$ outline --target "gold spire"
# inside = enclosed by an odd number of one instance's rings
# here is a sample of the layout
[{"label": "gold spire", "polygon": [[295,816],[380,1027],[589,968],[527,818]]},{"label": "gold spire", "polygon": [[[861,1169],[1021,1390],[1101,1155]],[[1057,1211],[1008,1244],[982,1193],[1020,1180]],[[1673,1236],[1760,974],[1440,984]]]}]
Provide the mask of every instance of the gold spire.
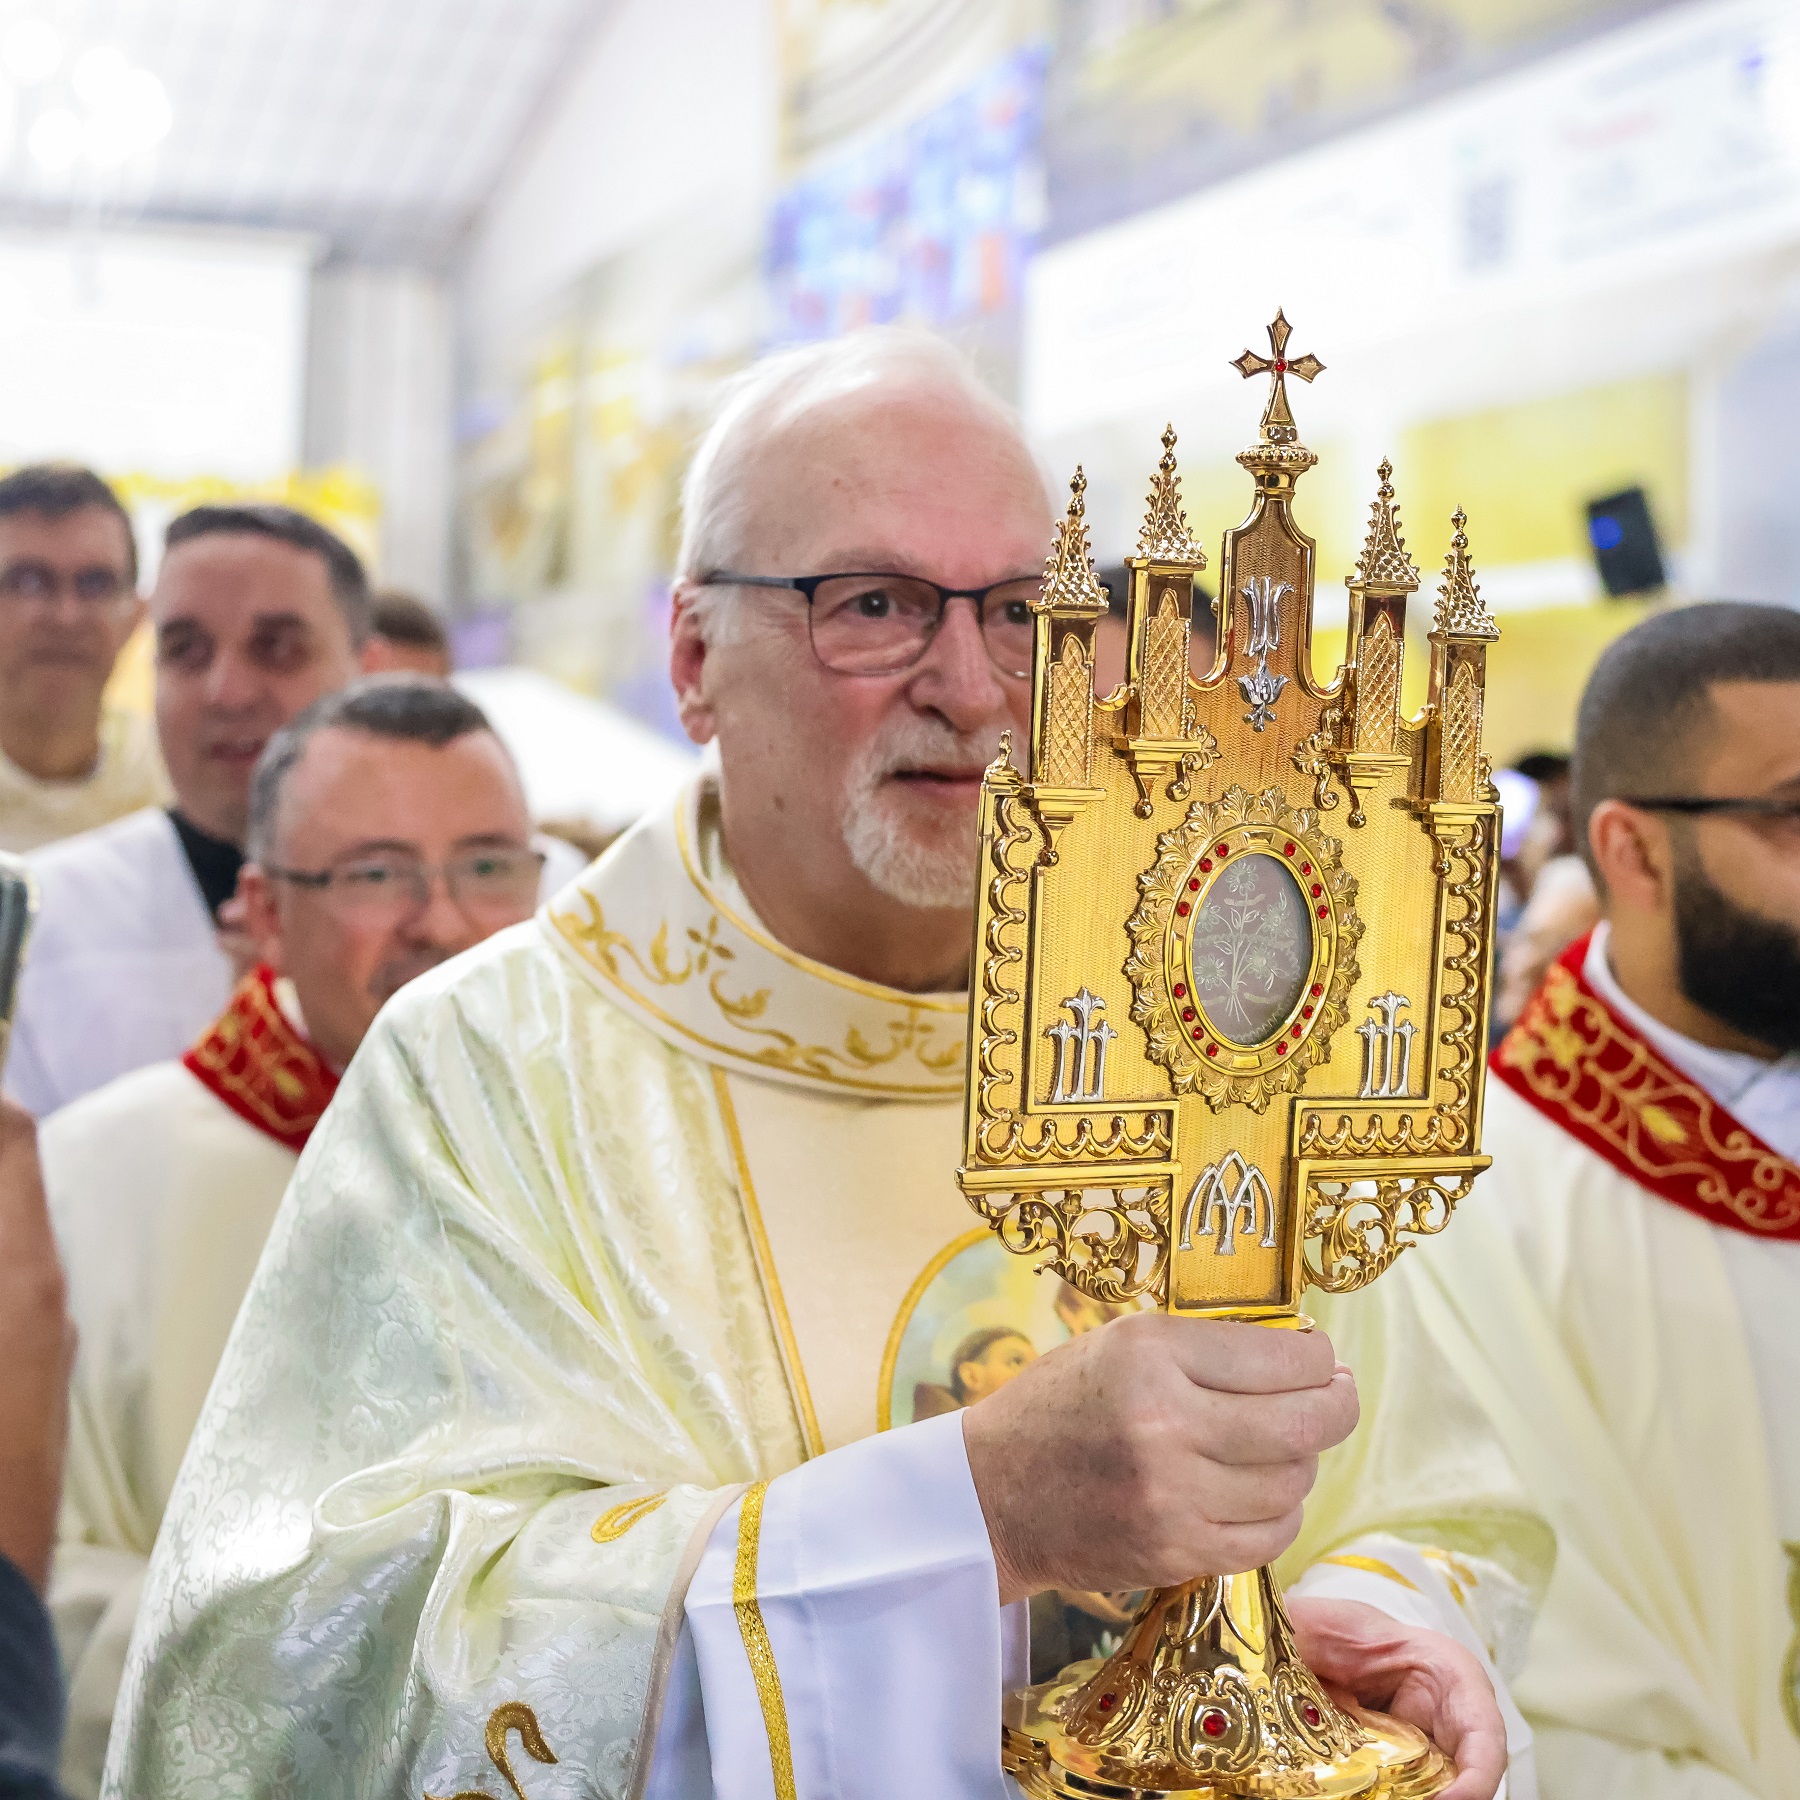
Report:
[{"label": "gold spire", "polygon": [[1136,556],[1147,561],[1184,564],[1200,570],[1207,565],[1204,551],[1189,530],[1182,501],[1174,451],[1176,436],[1171,423],[1162,436],[1164,453],[1151,483],[1148,508],[1136,549]]},{"label": "gold spire", "polygon": [[1499,635],[1497,624],[1481,600],[1467,551],[1466,516],[1460,506],[1453,514],[1453,535],[1435,611],[1434,631],[1439,634],[1466,638],[1497,639]]},{"label": "gold spire", "polygon": [[1043,583],[1033,609],[1041,612],[1072,611],[1100,614],[1108,610],[1108,595],[1097,579],[1087,534],[1084,496],[1087,482],[1079,464],[1071,481],[1071,498],[1065,519],[1061,523],[1045,566]]},{"label": "gold spire", "polygon": [[1380,484],[1376,501],[1372,503],[1370,524],[1355,576],[1346,583],[1359,588],[1411,593],[1419,587],[1420,575],[1401,538],[1391,482],[1392,465],[1384,458],[1378,470]]}]

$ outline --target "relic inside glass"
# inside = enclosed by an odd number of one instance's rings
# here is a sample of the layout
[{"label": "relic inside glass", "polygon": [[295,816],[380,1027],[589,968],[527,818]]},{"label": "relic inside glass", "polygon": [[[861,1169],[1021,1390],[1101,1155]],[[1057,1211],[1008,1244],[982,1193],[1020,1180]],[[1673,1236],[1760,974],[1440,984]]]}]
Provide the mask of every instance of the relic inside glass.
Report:
[{"label": "relic inside glass", "polygon": [[1190,952],[1193,993],[1216,1032],[1233,1043],[1250,1046],[1263,1040],[1286,1019],[1300,999],[1312,961],[1312,927],[1309,906],[1291,872],[1274,856],[1254,852],[1237,860],[1217,875],[1197,908]]}]

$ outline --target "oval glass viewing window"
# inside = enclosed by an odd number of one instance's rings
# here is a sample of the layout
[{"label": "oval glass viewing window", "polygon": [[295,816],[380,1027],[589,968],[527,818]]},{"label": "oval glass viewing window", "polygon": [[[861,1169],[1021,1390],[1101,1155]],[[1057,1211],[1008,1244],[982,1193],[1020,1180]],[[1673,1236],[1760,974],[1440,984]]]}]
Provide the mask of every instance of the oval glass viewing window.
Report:
[{"label": "oval glass viewing window", "polygon": [[1313,952],[1313,927],[1309,906],[1293,874],[1278,857],[1258,852],[1246,854],[1219,873],[1199,905],[1190,941],[1191,991],[1216,1032],[1233,1043],[1249,1047],[1264,1040],[1291,1013],[1307,982]]}]

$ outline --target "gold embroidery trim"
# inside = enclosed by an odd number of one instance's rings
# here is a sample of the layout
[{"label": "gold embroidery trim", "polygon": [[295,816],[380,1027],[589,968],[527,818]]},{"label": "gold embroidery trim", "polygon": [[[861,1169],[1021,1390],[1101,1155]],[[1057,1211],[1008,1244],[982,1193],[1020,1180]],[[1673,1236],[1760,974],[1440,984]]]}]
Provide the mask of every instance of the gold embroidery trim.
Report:
[{"label": "gold embroidery trim", "polygon": [[636,1498],[616,1505],[599,1516],[591,1530],[591,1538],[598,1544],[608,1544],[619,1540],[639,1522],[662,1506],[668,1497],[666,1491]]},{"label": "gold embroidery trim", "polygon": [[[529,1800],[512,1768],[508,1740],[510,1732],[517,1731],[525,1750],[535,1761],[547,1765],[558,1764],[558,1759],[546,1743],[533,1710],[525,1702],[506,1702],[493,1710],[487,1722],[484,1738],[487,1755],[518,1800]],[[449,1796],[447,1800],[493,1800],[483,1789],[471,1789]],[[437,1796],[424,1792],[421,1800],[440,1800]]]},{"label": "gold embroidery trim", "polygon": [[[1721,1135],[1716,1125],[1719,1109],[1704,1091],[1669,1068],[1655,1051],[1621,1029],[1604,1003],[1583,993],[1568,968],[1553,964],[1538,993],[1500,1047],[1498,1059],[1540,1097],[1601,1138],[1649,1182],[1690,1180],[1700,1203],[1721,1207],[1753,1231],[1786,1231],[1794,1223],[1800,1169],[1738,1128]],[[1584,1106],[1573,1097],[1584,1074],[1593,1078],[1599,1090],[1597,1102]],[[1627,1058],[1619,1069],[1604,1069],[1601,1059],[1612,1048]],[[1688,1112],[1700,1136],[1697,1143],[1672,1107]]]},{"label": "gold embroidery trim", "polygon": [[746,1224],[790,1392],[808,1456],[822,1455],[825,1448],[797,1343],[755,1191],[738,1121],[724,1071],[715,1067],[710,1070],[719,1111],[730,1147]]},{"label": "gold embroidery trim", "polygon": [[1340,1553],[1320,1559],[1323,1563],[1374,1574],[1416,1592],[1422,1591],[1405,1575],[1386,1561],[1355,1553]]},{"label": "gold embroidery trim", "polygon": [[749,1487],[742,1500],[733,1586],[733,1604],[764,1719],[769,1744],[775,1800],[796,1800],[790,1738],[779,1675],[757,1597],[757,1575],[763,1507],[768,1484],[765,1480]]}]

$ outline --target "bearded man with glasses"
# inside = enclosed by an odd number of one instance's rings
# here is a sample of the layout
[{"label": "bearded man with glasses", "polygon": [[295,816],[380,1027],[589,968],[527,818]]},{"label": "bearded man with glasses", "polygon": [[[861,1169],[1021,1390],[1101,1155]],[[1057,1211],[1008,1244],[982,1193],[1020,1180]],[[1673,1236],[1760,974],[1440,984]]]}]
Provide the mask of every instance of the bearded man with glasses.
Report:
[{"label": "bearded man with glasses", "polygon": [[62,1536],[50,1597],[71,1686],[64,1778],[71,1795],[97,1794],[120,1670],[146,1560],[189,1435],[295,1163],[380,1007],[407,981],[532,913],[541,869],[517,772],[477,706],[438,681],[399,675],[361,683],[316,703],[272,738],[252,777],[242,898],[261,960],[184,1058],[131,1072],[61,1109],[39,1129],[47,1193],[67,1266],[71,1309],[79,1329]]},{"label": "bearded man with glasses", "polygon": [[[945,346],[883,330],[769,359],[736,385],[694,457],[686,489],[670,664],[684,724],[718,766],[619,842],[532,921],[409,985],[375,1024],[308,1152],[232,1337],[158,1543],[121,1703],[108,1791],[140,1800],[199,1793],[447,1794],[532,1789],[657,1800],[739,1794],[1001,1796],[999,1696],[1023,1671],[1024,1600],[1043,1590],[1125,1589],[1256,1565],[1292,1544],[1320,1453],[1351,1430],[1356,1391],[1325,1335],[1148,1314],[1070,1337],[1044,1289],[1031,1366],[968,1407],[915,1418],[915,1375],[895,1360],[915,1313],[934,1366],[1015,1300],[957,1257],[972,1244],[959,1164],[979,780],[1007,728],[1022,740],[1029,710],[1027,617],[1051,527],[1049,499],[1015,421]],[[1422,1716],[1464,1764],[1456,1800],[1488,1800],[1506,1754],[1496,1699],[1474,1653],[1364,1605],[1295,1601],[1295,1622],[1344,1685]]]}]

